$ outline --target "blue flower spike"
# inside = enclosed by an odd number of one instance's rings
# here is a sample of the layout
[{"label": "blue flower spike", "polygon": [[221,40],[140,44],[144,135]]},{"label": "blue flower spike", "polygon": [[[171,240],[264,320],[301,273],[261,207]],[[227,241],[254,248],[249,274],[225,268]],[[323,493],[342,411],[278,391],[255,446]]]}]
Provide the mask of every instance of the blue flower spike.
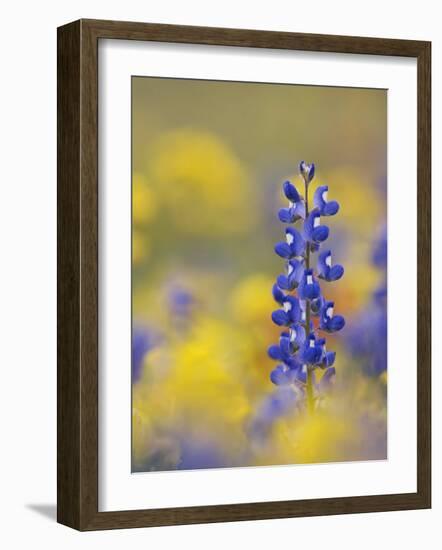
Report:
[{"label": "blue flower spike", "polygon": [[301,161],[299,165],[299,170],[301,175],[304,179],[305,183],[308,184],[311,182],[314,177],[315,173],[315,167],[314,163],[308,164],[304,161]]},{"label": "blue flower spike", "polygon": [[330,216],[334,215],[338,212],[340,207],[338,201],[327,201],[328,187],[327,185],[323,185],[318,187],[315,192],[313,200],[314,206],[316,208],[319,210],[321,216]]},{"label": "blue flower spike", "polygon": [[278,216],[281,222],[286,223],[293,223],[300,219],[305,219],[305,204],[298,192],[294,186],[291,182],[287,181],[283,185],[283,189],[285,197],[289,200],[289,206],[286,208],[281,208],[278,213]]},{"label": "blue flower spike", "polygon": [[[279,275],[272,290],[273,298],[281,306],[270,315],[274,323],[282,328],[278,344],[270,346],[268,350],[269,357],[279,363],[271,372],[270,379],[277,386],[284,386],[283,391],[296,395],[296,404],[297,410],[307,409],[312,415],[316,408],[322,405],[323,393],[328,390],[335,375],[336,352],[326,350],[326,338],[318,335],[318,331],[325,333],[333,333],[342,329],[345,324],[344,317],[333,313],[334,304],[323,296],[318,279],[330,282],[336,281],[344,275],[344,267],[338,264],[332,265],[332,250],[322,250],[321,245],[329,237],[329,227],[321,223],[321,216],[334,216],[339,210],[338,201],[327,201],[328,186],[319,186],[314,193],[313,208],[309,210],[308,197],[308,188],[315,176],[315,165],[302,161],[299,166],[300,173],[304,181],[305,200],[300,194],[294,185],[287,180],[283,185],[283,193],[290,206],[279,210],[278,217],[285,225],[285,240],[276,244],[275,249],[276,254],[285,260],[285,272]],[[318,369],[324,372],[318,384],[315,373]],[[301,220],[301,231],[292,225]],[[317,261],[313,261],[312,254],[319,252]],[[316,316],[320,320],[313,322]]]},{"label": "blue flower spike", "polygon": [[320,329],[329,333],[336,332],[342,329],[345,324],[345,320],[343,316],[339,315],[334,315],[334,302],[330,301],[326,301],[321,311],[320,318]]},{"label": "blue flower spike", "polygon": [[330,250],[325,250],[319,254],[318,259],[317,269],[318,273],[318,277],[326,281],[330,282],[335,281],[341,278],[344,273],[344,269],[342,265],[336,264],[332,267],[332,255]]},{"label": "blue flower spike", "polygon": [[308,240],[310,242],[317,245],[324,241],[328,238],[329,234],[329,228],[325,225],[321,225],[321,215],[319,209],[315,208],[310,212],[304,223],[304,233]]}]

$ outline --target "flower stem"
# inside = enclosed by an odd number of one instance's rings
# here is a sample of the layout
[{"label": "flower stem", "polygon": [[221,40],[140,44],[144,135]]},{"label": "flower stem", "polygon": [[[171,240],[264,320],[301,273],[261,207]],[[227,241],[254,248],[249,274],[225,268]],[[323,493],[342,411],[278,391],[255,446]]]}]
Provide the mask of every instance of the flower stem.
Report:
[{"label": "flower stem", "polygon": [[[311,368],[307,364],[307,378],[306,383],[307,405],[309,413],[314,413],[314,402],[313,389],[312,372]],[[306,299],[306,322],[305,327],[307,342],[310,335],[310,321],[311,313],[310,300]],[[305,218],[307,219],[309,212],[308,187],[307,181],[305,181]],[[306,252],[305,263],[306,269],[310,269],[310,247],[308,241],[306,247]]]}]

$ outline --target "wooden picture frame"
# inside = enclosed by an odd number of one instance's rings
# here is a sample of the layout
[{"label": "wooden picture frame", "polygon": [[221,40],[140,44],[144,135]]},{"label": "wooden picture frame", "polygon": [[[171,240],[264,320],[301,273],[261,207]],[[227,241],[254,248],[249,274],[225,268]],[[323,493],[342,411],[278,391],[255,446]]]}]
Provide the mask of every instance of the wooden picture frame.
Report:
[{"label": "wooden picture frame", "polygon": [[[427,508],[431,507],[431,402],[431,209],[430,173],[431,169],[431,46],[430,42],[371,38],[275,32],[92,20],[80,20],[58,28],[58,353],[58,522],[83,531],[90,530],[293,517]],[[98,43],[99,39],[116,39],[323,52],[413,57],[417,59],[418,81],[418,197],[418,299],[417,458],[417,493],[412,493],[223,505],[107,512],[98,512],[98,161]]]}]

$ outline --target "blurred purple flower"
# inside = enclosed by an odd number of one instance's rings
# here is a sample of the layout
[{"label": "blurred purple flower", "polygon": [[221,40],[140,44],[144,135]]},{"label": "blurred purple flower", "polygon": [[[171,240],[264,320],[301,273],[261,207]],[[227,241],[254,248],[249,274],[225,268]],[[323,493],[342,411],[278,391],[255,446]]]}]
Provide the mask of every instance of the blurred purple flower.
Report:
[{"label": "blurred purple flower", "polygon": [[188,318],[191,314],[195,304],[195,300],[193,295],[190,291],[183,287],[177,285],[173,285],[170,290],[168,295],[169,301],[169,306],[172,313],[176,316],[182,318]]},{"label": "blurred purple flower", "polygon": [[254,440],[263,440],[268,434],[277,419],[295,410],[297,403],[297,397],[295,389],[289,386],[277,386],[273,392],[265,397],[257,408],[256,412],[248,427],[248,431]]},{"label": "blurred purple flower", "polygon": [[144,359],[147,354],[157,343],[157,337],[152,330],[140,325],[134,325],[132,331],[132,383],[136,383],[141,378]]},{"label": "blurred purple flower", "polygon": [[351,329],[347,332],[346,337],[348,348],[352,354],[358,361],[364,373],[368,376],[376,377],[387,370],[387,340],[388,334],[387,311],[387,232],[385,226],[373,244],[372,260],[373,264],[383,271],[383,280],[380,286],[373,292],[371,300],[354,320]]}]

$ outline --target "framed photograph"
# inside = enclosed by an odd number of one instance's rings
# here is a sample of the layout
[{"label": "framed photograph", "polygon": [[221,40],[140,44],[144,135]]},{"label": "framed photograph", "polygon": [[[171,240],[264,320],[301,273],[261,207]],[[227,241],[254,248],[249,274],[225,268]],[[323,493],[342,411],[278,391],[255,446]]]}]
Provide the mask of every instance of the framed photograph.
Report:
[{"label": "framed photograph", "polygon": [[58,28],[58,522],[80,530],[91,530],[427,508],[431,506],[430,422],[431,276],[430,241],[431,99],[430,42],[91,20],[80,20]]}]

